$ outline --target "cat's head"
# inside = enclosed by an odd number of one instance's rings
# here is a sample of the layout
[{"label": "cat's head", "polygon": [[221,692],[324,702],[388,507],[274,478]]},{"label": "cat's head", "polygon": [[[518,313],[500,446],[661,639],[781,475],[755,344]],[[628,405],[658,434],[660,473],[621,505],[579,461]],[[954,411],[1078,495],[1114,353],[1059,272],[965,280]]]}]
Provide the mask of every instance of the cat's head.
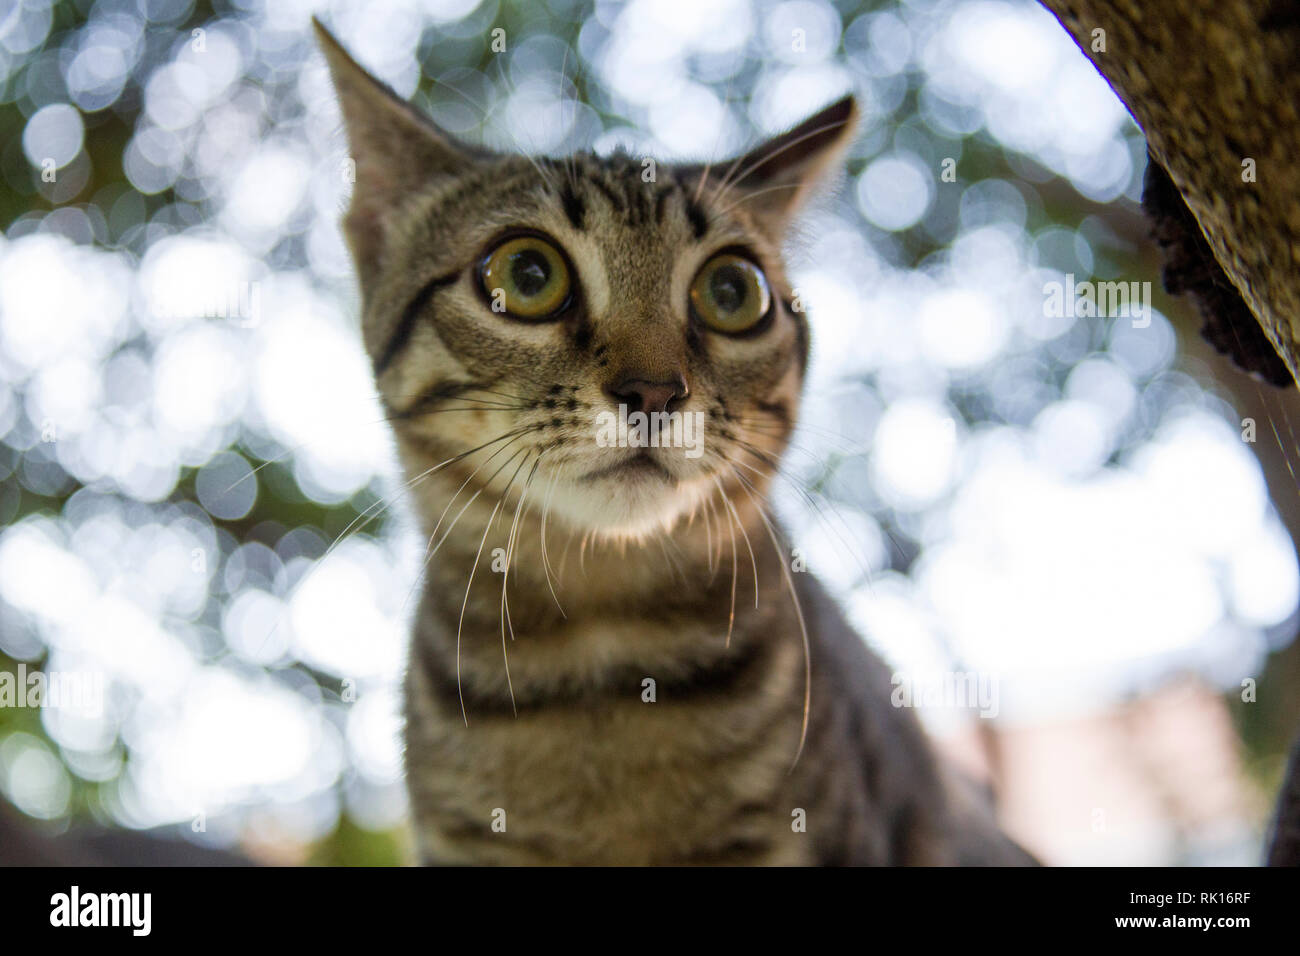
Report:
[{"label": "cat's head", "polygon": [[544,487],[552,518],[605,536],[634,535],[669,526],[713,495],[718,486],[764,488],[794,424],[808,352],[808,325],[784,273],[779,251],[793,215],[850,142],[857,109],[849,97],[738,159],[706,165],[672,165],[582,153],[563,160],[492,153],[455,142],[364,70],[317,24],[339,97],[355,166],[355,186],[344,224],[364,295],[363,336],[411,478],[489,441],[482,450],[446,466],[498,494],[521,472]]}]

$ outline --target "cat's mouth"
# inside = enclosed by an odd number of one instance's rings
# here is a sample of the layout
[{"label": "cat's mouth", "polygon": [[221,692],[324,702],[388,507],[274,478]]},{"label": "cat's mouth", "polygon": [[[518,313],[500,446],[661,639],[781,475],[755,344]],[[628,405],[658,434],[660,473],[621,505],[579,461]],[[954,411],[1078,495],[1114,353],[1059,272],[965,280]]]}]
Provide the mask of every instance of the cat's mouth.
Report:
[{"label": "cat's mouth", "polygon": [[681,475],[674,472],[675,459],[663,449],[622,449],[616,458],[607,451],[600,462],[584,462],[588,470],[571,472],[567,479],[548,484],[545,506],[553,516],[584,530],[594,531],[606,536],[639,536],[669,529],[682,517],[701,504],[713,487],[713,479],[706,473]]},{"label": "cat's mouth", "polygon": [[589,472],[581,477],[582,482],[590,482],[608,478],[621,477],[626,478],[643,477],[659,480],[673,484],[677,484],[677,479],[646,450],[640,450],[613,464]]}]

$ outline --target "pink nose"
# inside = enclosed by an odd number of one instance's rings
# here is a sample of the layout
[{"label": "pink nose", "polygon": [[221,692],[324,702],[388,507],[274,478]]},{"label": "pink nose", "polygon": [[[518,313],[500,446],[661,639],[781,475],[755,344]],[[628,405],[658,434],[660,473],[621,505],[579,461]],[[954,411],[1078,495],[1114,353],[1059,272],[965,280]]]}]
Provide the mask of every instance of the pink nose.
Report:
[{"label": "pink nose", "polygon": [[685,398],[690,392],[683,377],[679,376],[674,381],[649,381],[642,379],[627,378],[607,388],[607,392],[617,401],[627,404],[630,412],[660,413],[669,411],[671,405]]}]

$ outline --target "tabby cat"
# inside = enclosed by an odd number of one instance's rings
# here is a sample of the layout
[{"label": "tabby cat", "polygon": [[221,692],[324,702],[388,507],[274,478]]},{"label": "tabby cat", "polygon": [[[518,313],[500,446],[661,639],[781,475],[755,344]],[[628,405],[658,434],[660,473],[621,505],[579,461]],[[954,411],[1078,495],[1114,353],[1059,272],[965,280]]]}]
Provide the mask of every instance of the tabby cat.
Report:
[{"label": "tabby cat", "polygon": [[997,830],[986,807],[939,765],[912,712],[890,706],[891,677],[808,573],[791,573],[788,545],[765,508],[770,481],[796,420],[810,333],[783,271],[780,249],[793,215],[849,145],[857,110],[849,97],[731,163],[674,166],[580,153],[562,160],[492,153],[456,142],[362,69],[318,23],[355,162],[355,186],[344,225],[363,293],[363,336],[431,554],[414,626],[405,693],[406,766],[419,859],[438,864],[930,864],[1030,862],[1028,855]]}]

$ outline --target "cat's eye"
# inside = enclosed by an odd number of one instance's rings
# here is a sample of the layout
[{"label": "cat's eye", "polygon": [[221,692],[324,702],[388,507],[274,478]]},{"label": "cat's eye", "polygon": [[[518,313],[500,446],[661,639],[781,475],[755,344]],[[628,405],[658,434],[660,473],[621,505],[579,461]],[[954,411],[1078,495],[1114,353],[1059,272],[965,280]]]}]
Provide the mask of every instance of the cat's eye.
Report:
[{"label": "cat's eye", "polygon": [[709,260],[697,275],[690,289],[691,305],[698,318],[713,330],[729,334],[740,334],[754,329],[767,315],[771,306],[771,294],[765,275],[759,267],[743,256],[724,252]]},{"label": "cat's eye", "polygon": [[506,240],[495,248],[484,260],[481,267],[481,281],[494,311],[504,312],[519,318],[538,320],[550,318],[562,310],[569,302],[571,286],[569,270],[563,256],[553,244],[537,236],[523,236]]}]

